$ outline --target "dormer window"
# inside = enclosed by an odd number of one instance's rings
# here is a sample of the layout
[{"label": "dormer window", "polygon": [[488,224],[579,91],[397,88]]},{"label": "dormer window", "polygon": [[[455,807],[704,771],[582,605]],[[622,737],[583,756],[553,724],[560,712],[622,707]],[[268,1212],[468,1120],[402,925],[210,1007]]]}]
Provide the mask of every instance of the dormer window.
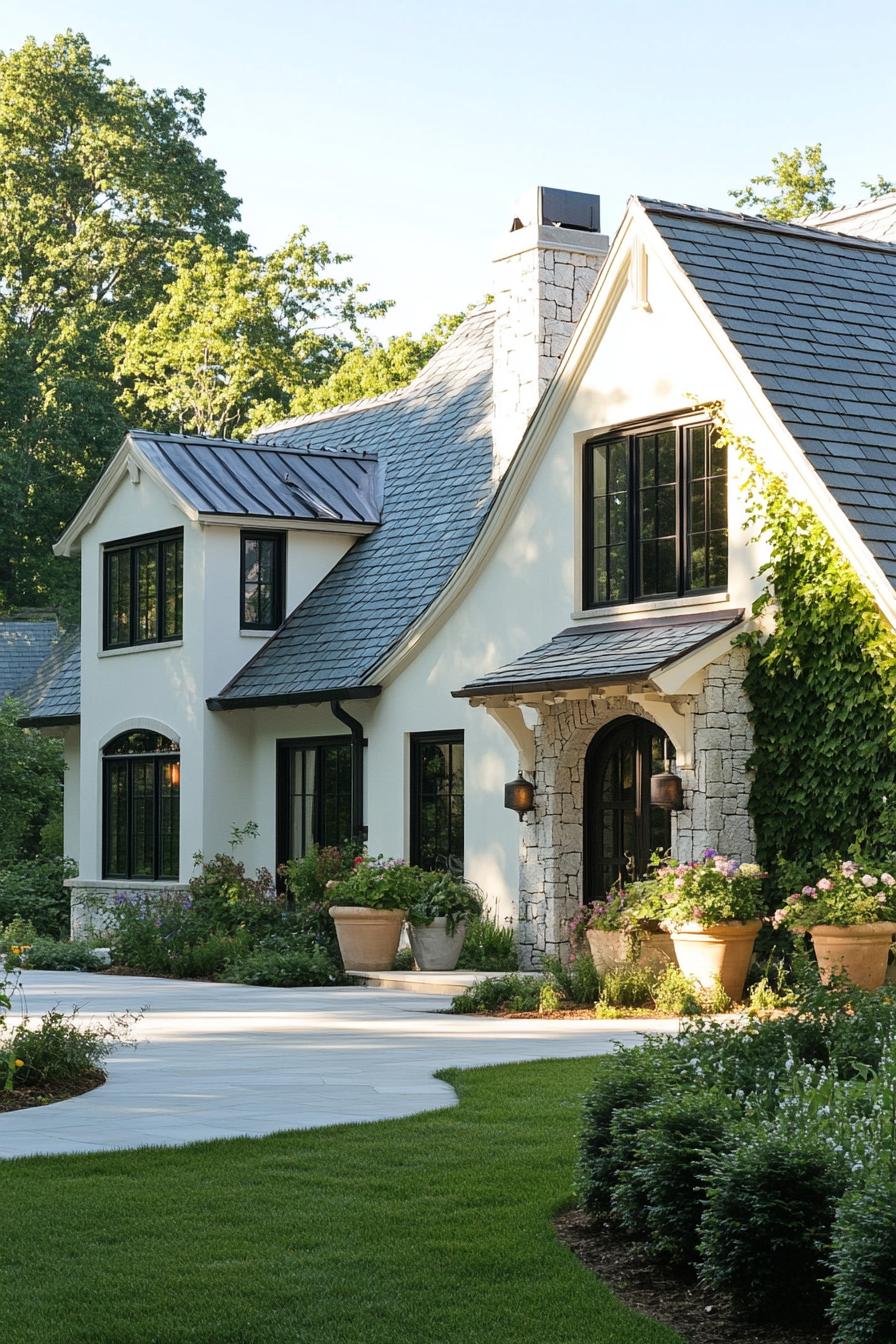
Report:
[{"label": "dormer window", "polygon": [[243,630],[276,630],[283,621],[285,612],[285,572],[286,538],[284,533],[269,531],[242,531],[241,539],[240,625]]},{"label": "dormer window", "polygon": [[183,532],[177,531],[126,539],[105,545],[103,551],[103,648],[109,650],[182,639],[183,575]]},{"label": "dormer window", "polygon": [[606,436],[584,445],[583,573],[583,604],[585,608],[724,590],[727,585],[728,542],[726,449],[708,424],[683,423],[652,427]]}]

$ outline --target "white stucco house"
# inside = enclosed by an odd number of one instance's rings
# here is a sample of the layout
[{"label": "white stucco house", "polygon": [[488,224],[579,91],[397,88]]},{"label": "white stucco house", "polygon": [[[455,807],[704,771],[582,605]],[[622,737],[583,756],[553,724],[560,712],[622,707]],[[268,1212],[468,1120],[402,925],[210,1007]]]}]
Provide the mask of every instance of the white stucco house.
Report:
[{"label": "white stucco house", "polygon": [[[128,888],[159,890],[188,881],[195,853],[223,850],[233,825],[258,824],[241,857],[270,868],[316,844],[364,834],[370,850],[433,866],[457,864],[517,926],[523,964],[564,946],[566,921],[580,902],[601,893],[631,857],[640,867],[659,843],[687,858],[710,845],[747,860],[753,841],[748,805],[751,732],[736,636],[748,623],[762,557],[743,528],[739,461],[727,461],[697,404],[722,402],[730,423],[822,518],[888,617],[896,622],[896,434],[892,422],[896,252],[891,241],[894,197],[796,225],[633,198],[612,241],[600,232],[597,197],[538,189],[517,212],[496,253],[493,304],[472,313],[410,387],[361,403],[269,426],[248,443],[131,432],[55,548],[82,559],[81,642],[31,696],[27,722],[65,736],[65,847],[79,865],[71,890],[76,924],[83,899]],[[682,808],[652,807],[650,779],[668,763],[682,781]],[[505,806],[505,785],[520,775],[534,784],[533,807],[520,818]]]}]

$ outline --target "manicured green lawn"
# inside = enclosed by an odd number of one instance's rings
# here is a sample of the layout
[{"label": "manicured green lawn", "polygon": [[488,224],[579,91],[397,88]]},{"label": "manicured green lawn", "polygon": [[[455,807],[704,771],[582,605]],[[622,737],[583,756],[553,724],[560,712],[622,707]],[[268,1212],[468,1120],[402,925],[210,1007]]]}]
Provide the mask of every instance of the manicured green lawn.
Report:
[{"label": "manicured green lawn", "polygon": [[239,1140],[87,1157],[26,1159],[0,1164],[5,1225],[0,1270],[0,1336],[6,1344],[151,1344],[185,1341],[217,1344],[541,1344],[675,1344],[679,1337],[630,1313],[554,1239],[550,1216],[569,1202],[580,1098],[600,1062],[574,1059],[444,1074],[459,1091],[461,1106],[404,1120],[290,1133],[259,1140]]}]

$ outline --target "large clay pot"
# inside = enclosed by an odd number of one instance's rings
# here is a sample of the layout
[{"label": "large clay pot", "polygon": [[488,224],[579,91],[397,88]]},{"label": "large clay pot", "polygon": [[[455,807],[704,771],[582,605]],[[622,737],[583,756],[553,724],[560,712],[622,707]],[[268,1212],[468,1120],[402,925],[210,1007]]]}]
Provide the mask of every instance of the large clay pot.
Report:
[{"label": "large clay pot", "polygon": [[467,925],[462,921],[456,924],[451,935],[447,931],[447,917],[436,917],[428,925],[409,922],[408,931],[411,948],[417,968],[422,971],[449,971],[455,969],[463,946]]},{"label": "large clay pot", "polygon": [[709,926],[703,926],[695,922],[669,927],[678,963],[683,972],[705,990],[711,989],[717,980],[721,983],[727,995],[735,1002],[741,1001],[757,934],[761,927],[761,919],[744,921],[729,921]]},{"label": "large clay pot", "polygon": [[596,969],[602,974],[620,969],[624,964],[632,964],[642,969],[653,971],[661,971],[671,964],[675,964],[675,952],[670,934],[658,928],[654,930],[644,928],[637,936],[637,954],[632,958],[633,941],[624,931],[586,930],[586,938]]},{"label": "large clay pot", "polygon": [[825,984],[836,974],[845,974],[856,986],[866,989],[881,988],[886,978],[890,948],[896,931],[896,923],[882,921],[849,927],[817,925],[810,928],[821,979]]},{"label": "large clay pot", "polygon": [[334,921],[340,953],[346,971],[391,970],[394,964],[402,928],[407,912],[403,910],[383,910],[354,906],[331,906],[328,911]]}]

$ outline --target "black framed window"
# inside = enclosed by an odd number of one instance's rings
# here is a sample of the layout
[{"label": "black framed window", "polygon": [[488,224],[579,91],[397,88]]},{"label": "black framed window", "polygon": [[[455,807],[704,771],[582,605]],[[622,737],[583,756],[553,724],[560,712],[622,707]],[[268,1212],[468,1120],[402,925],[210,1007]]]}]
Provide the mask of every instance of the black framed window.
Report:
[{"label": "black framed window", "polygon": [[707,423],[666,424],[617,434],[587,443],[584,452],[583,551],[584,555],[583,600],[586,608],[651,598],[681,596],[686,593],[721,590],[728,584],[727,449]]},{"label": "black framed window", "polygon": [[341,846],[352,836],[352,746],[350,737],[342,736],[285,740],[277,742],[278,832],[278,865],[291,858],[301,858],[314,846]]},{"label": "black framed window", "polygon": [[284,619],[286,538],[284,533],[263,531],[257,532],[241,531],[240,616],[241,628],[267,630],[277,629]]},{"label": "black framed window", "polygon": [[103,647],[111,649],[158,643],[182,638],[183,580],[183,532],[179,531],[130,539],[105,545],[103,553]]},{"label": "black framed window", "polygon": [[464,741],[462,732],[444,732],[411,735],[411,814],[410,819],[411,863],[430,870],[441,869],[462,873],[464,858]]},{"label": "black framed window", "polygon": [[103,748],[103,878],[160,880],[179,878],[179,837],[180,759],[179,744],[158,734],[141,730],[119,736]]}]

